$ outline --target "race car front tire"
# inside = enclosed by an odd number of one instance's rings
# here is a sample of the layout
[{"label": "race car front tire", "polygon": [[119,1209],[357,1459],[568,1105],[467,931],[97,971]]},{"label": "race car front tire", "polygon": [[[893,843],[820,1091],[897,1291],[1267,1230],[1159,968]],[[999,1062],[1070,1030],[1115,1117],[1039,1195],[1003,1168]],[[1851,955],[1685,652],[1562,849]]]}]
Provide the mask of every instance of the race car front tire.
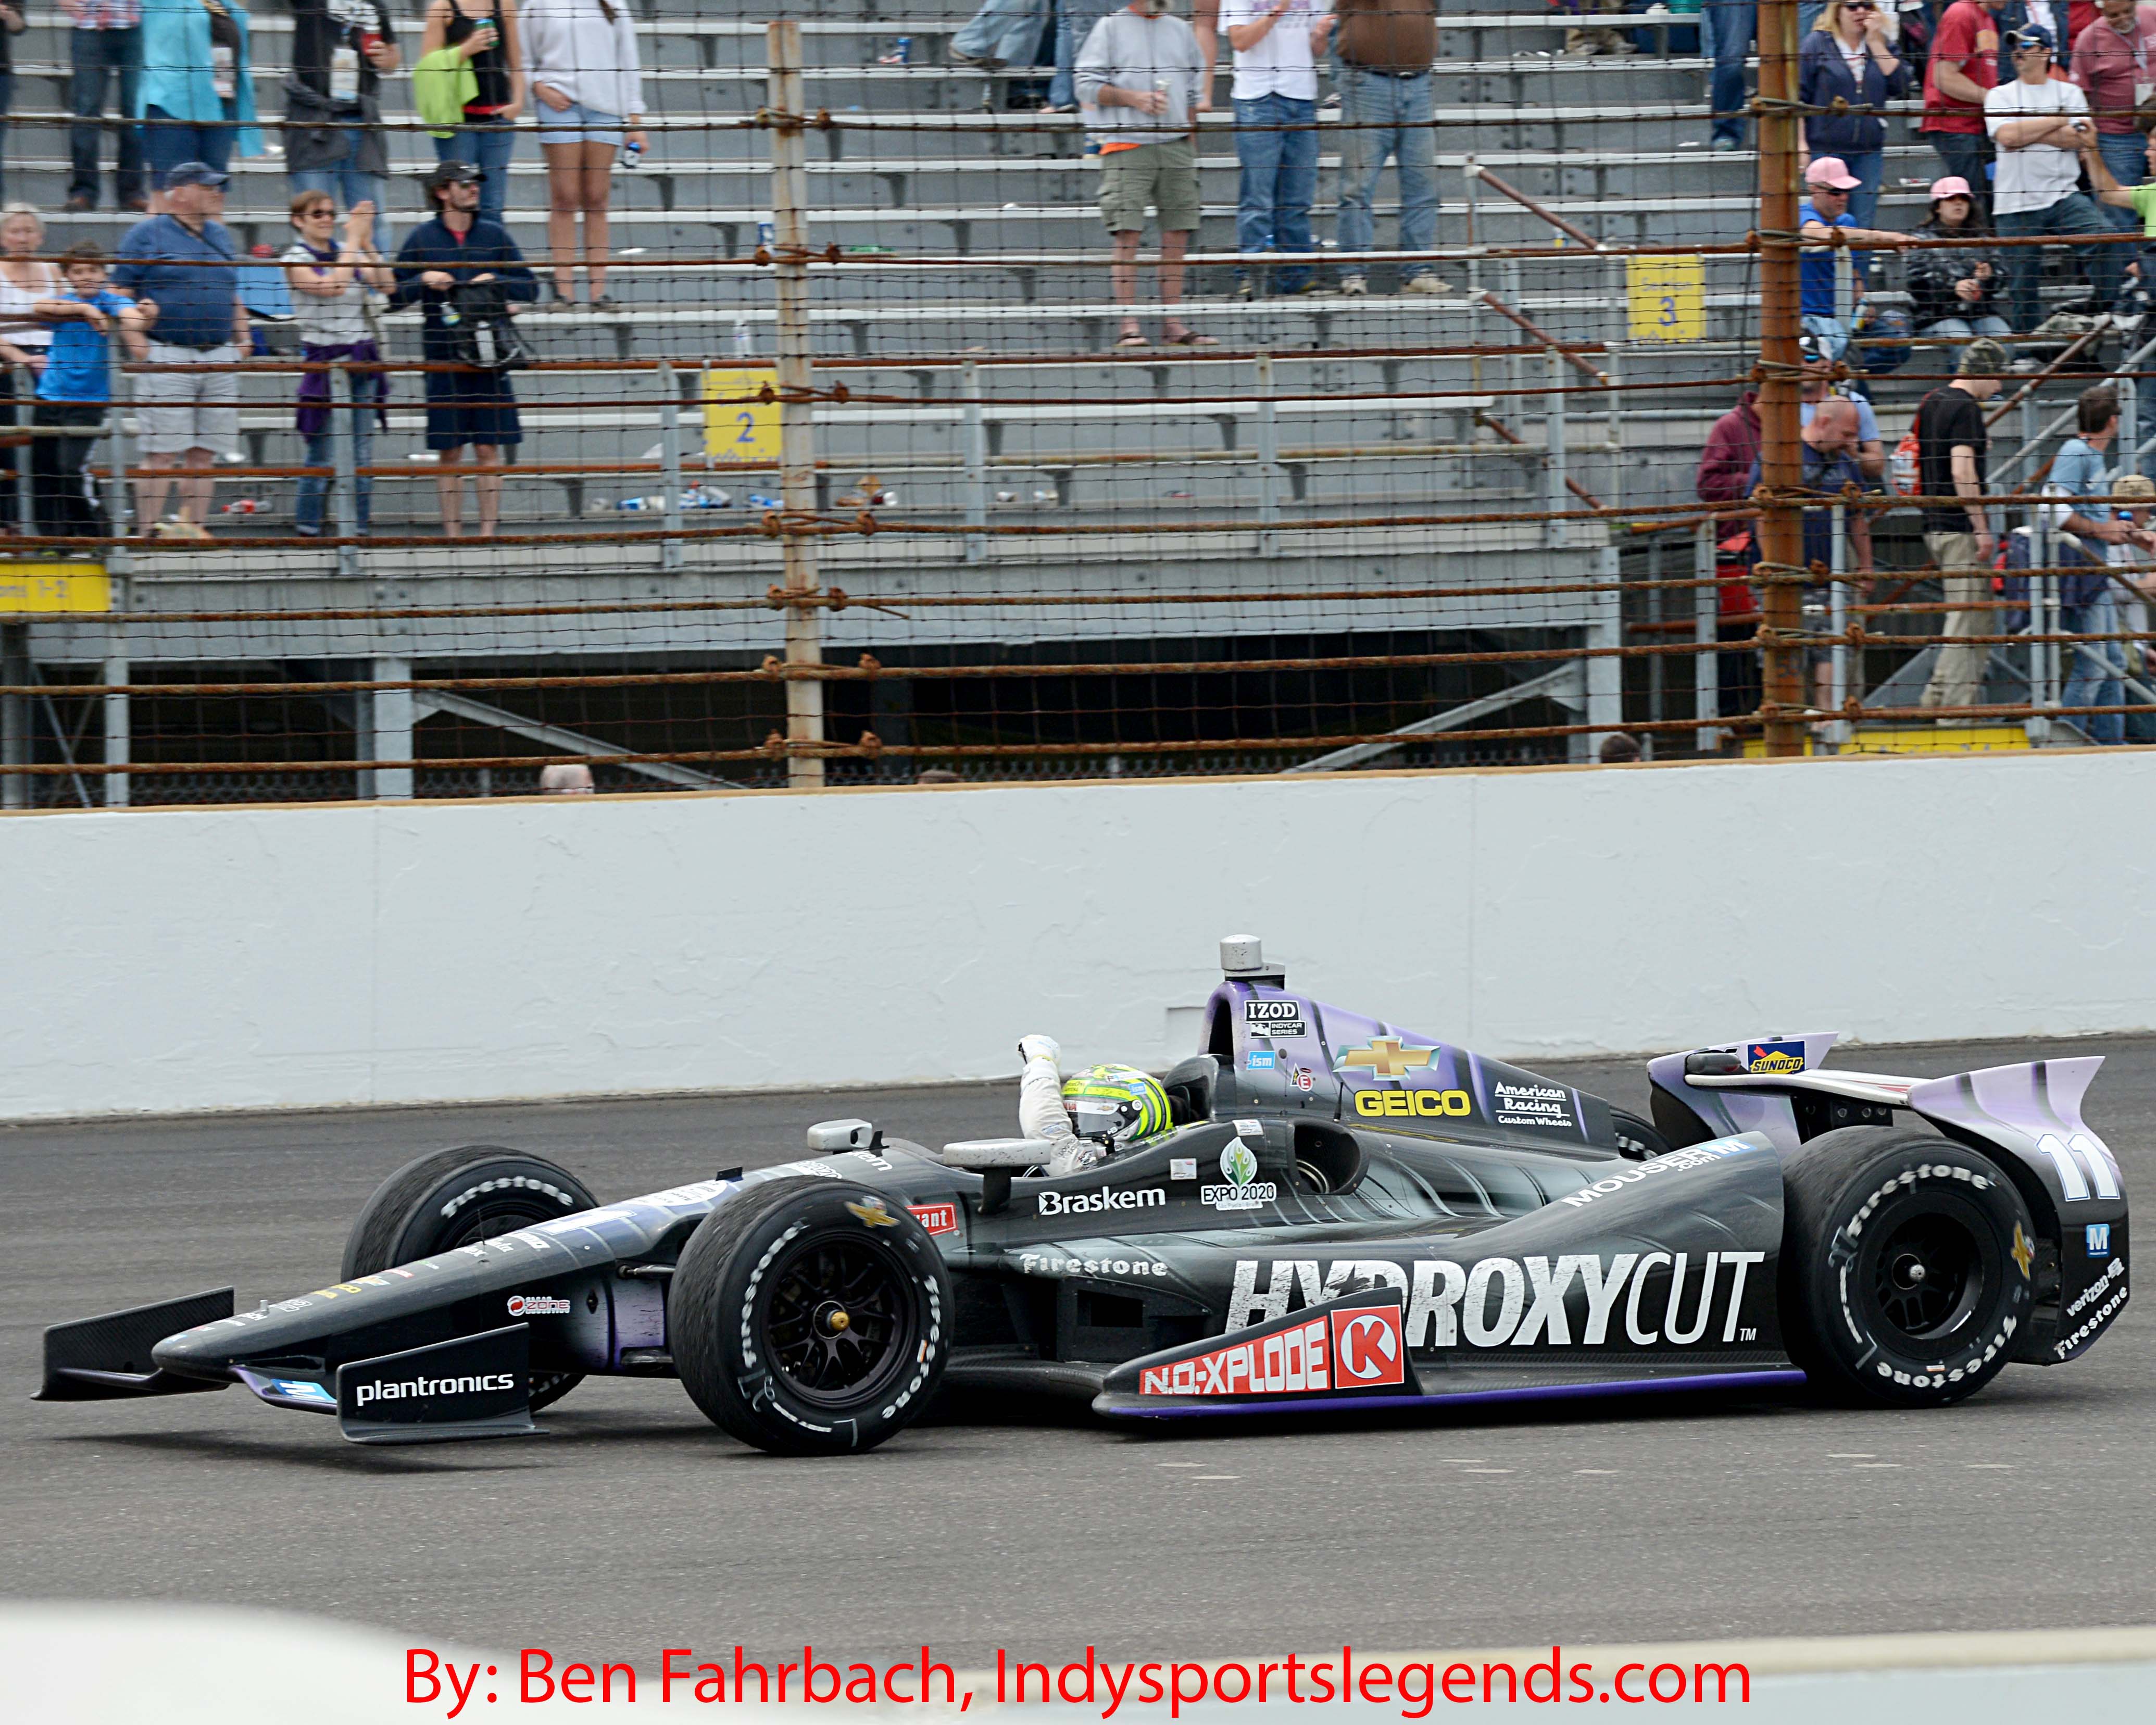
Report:
[{"label": "race car front tire", "polygon": [[741,1441],[779,1455],[839,1455],[865,1452],[904,1430],[935,1395],[948,1356],[953,1296],[950,1274],[932,1240],[905,1205],[869,1186],[820,1177],[788,1177],[754,1186],[706,1216],[683,1251],[667,1299],[670,1350],[683,1385],[707,1418]]},{"label": "race car front tire", "polygon": [[1784,1163],[1784,1232],[1779,1269],[1782,1313],[1789,1352],[1818,1387],[1831,1395],[1899,1408],[1939,1407],[1962,1400],[1989,1382],[2011,1358],[2034,1307],[2030,1268],[2037,1243],[2030,1214],[2014,1183],[1991,1158],[1950,1139],[1902,1129],[1866,1126],[1837,1129],[1809,1141]]},{"label": "race car front tire", "polygon": [[[388,1176],[363,1207],[347,1239],[341,1277],[346,1281],[598,1206],[598,1201],[575,1175],[543,1158],[503,1146],[467,1146],[428,1153]],[[582,1373],[533,1373],[530,1383],[530,1406],[535,1411],[561,1399],[582,1380]]]}]

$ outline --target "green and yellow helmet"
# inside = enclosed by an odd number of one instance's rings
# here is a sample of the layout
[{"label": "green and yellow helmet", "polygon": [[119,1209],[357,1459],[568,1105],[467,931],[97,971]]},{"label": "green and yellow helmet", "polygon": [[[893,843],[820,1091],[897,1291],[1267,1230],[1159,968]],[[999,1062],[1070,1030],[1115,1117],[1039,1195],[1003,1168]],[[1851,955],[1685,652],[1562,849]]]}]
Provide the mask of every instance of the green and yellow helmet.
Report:
[{"label": "green and yellow helmet", "polygon": [[1112,1139],[1125,1147],[1167,1132],[1172,1124],[1168,1099],[1161,1084],[1149,1074],[1127,1065],[1099,1065],[1065,1080],[1062,1088],[1063,1102],[1072,1120],[1074,1131],[1081,1138]]}]

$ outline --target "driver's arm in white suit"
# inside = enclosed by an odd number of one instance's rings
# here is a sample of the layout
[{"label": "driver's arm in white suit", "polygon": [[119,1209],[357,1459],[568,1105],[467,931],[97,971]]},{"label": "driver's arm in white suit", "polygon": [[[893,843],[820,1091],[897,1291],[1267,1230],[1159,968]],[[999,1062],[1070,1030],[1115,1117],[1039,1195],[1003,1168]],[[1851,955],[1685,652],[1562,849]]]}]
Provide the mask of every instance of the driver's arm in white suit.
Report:
[{"label": "driver's arm in white suit", "polygon": [[1024,1063],[1021,1075],[1019,1118],[1020,1133],[1024,1138],[1045,1140],[1055,1147],[1046,1165],[1050,1176],[1066,1175],[1104,1158],[1103,1147],[1076,1137],[1062,1101],[1062,1076],[1059,1066],[1060,1047],[1045,1035],[1030,1034],[1020,1039],[1019,1048]]}]

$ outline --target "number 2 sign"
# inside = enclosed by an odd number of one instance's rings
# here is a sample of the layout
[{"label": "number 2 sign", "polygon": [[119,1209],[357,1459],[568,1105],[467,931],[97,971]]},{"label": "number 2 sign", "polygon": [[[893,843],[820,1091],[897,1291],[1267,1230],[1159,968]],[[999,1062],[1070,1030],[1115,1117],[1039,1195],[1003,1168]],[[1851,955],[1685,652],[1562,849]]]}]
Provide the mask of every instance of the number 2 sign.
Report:
[{"label": "number 2 sign", "polygon": [[765,385],[776,385],[776,372],[769,367],[706,369],[702,375],[706,453],[711,462],[775,468],[780,461],[779,407],[776,398],[759,399]]}]

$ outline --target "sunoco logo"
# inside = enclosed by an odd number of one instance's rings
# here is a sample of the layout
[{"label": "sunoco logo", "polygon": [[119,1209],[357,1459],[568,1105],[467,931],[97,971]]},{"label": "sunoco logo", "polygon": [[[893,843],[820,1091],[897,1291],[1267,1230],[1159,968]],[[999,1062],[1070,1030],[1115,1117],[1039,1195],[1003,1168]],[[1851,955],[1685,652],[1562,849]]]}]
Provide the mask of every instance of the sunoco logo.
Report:
[{"label": "sunoco logo", "polygon": [[571,1301],[548,1296],[511,1296],[507,1301],[507,1312],[513,1317],[531,1317],[568,1315],[572,1310]]},{"label": "sunoco logo", "polygon": [[1072,1194],[1050,1192],[1040,1194],[1037,1201],[1039,1216],[1048,1217],[1166,1206],[1166,1195],[1163,1189],[1103,1189],[1091,1192]]},{"label": "sunoco logo", "polygon": [[421,1378],[410,1380],[393,1380],[361,1384],[357,1390],[357,1406],[363,1407],[375,1401],[395,1400],[512,1390],[518,1387],[516,1375],[506,1373],[434,1379]]}]

